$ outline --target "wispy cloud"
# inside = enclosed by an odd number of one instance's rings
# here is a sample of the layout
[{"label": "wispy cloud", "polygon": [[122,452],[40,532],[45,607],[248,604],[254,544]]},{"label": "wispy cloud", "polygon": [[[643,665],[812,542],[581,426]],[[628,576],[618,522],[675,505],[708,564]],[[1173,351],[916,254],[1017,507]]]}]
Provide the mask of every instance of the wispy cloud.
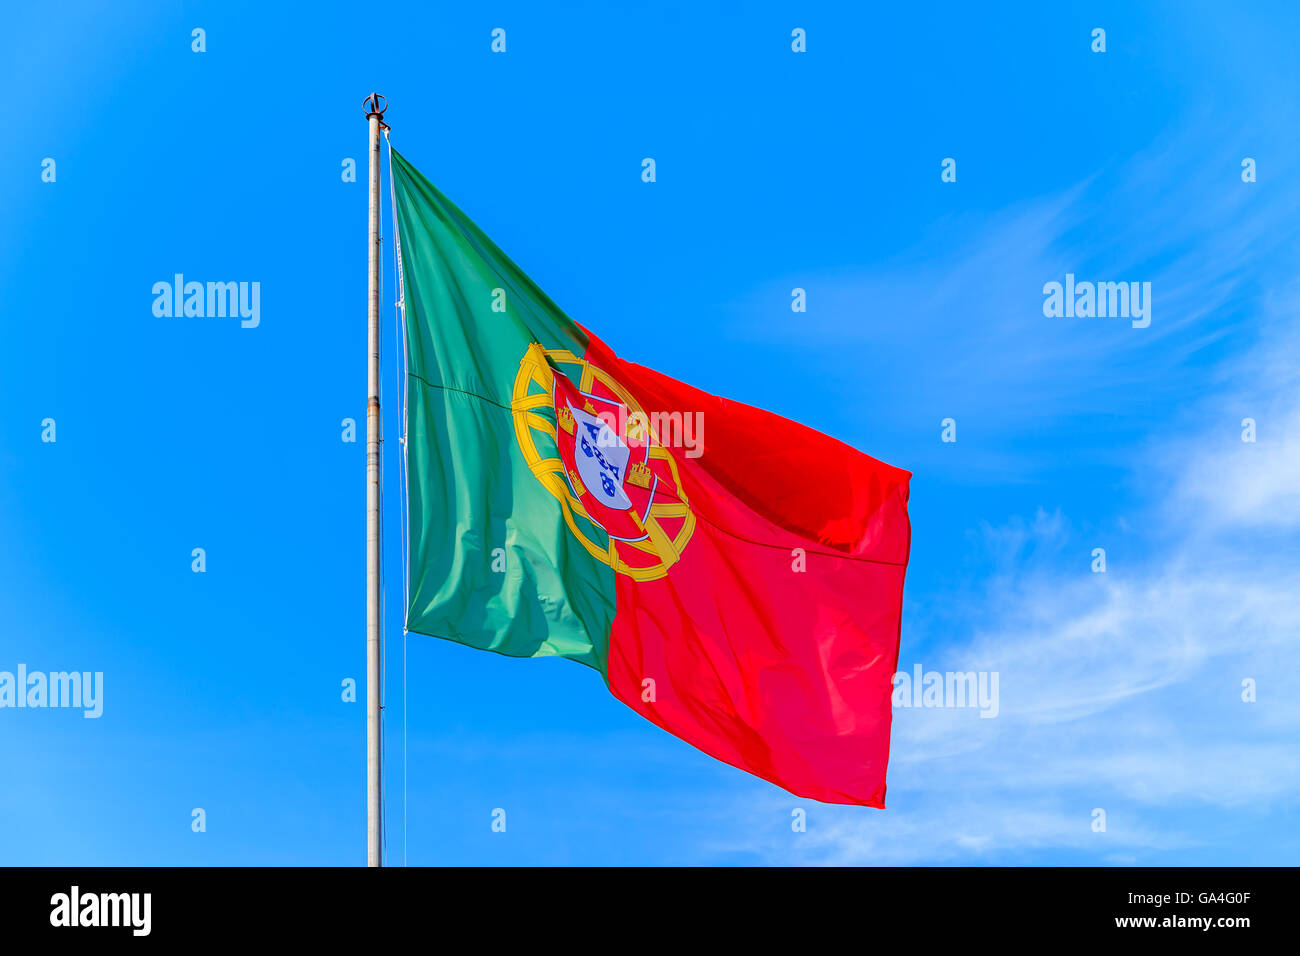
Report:
[{"label": "wispy cloud", "polygon": [[[1001,714],[987,721],[971,710],[896,709],[889,812],[882,814],[819,806],[806,834],[760,840],[752,849],[775,861],[827,863],[1007,862],[1030,850],[1079,855],[1100,862],[1141,862],[1153,854],[1222,841],[1211,822],[1228,810],[1268,813],[1300,796],[1300,537],[1300,383],[1292,357],[1300,353],[1300,325],[1291,293],[1264,294],[1254,252],[1294,239],[1279,210],[1219,197],[1194,209],[1188,198],[1206,185],[1192,175],[1176,190],[1179,149],[1145,157],[1114,192],[1120,205],[1147,188],[1163,190],[1155,208],[1140,206],[1125,228],[1088,244],[1089,254],[1072,256],[1056,247],[1069,234],[1084,230],[1073,194],[1016,214],[986,232],[987,245],[953,265],[942,281],[937,265],[912,311],[923,316],[951,312],[981,281],[1001,294],[974,300],[971,325],[950,348],[965,355],[951,374],[998,392],[1021,389],[1035,397],[1025,414],[1062,415],[1081,394],[1079,376],[1053,376],[1067,366],[1102,388],[1122,388],[1127,374],[1186,379],[1188,356],[1234,324],[1251,344],[1198,371],[1201,391],[1140,445],[1123,449],[1139,506],[1098,523],[1048,509],[976,528],[972,539],[988,573],[968,587],[929,597],[951,602],[942,619],[962,629],[941,635],[906,634],[902,669],[910,665],[908,646],[928,649],[920,663],[939,671],[998,671]],[[1115,336],[1026,335],[1023,301],[1001,310],[1012,288],[1104,263],[1110,275],[1155,279],[1162,313],[1149,330],[1122,330],[1124,336],[1150,333],[1138,358]],[[902,310],[914,272],[868,277],[865,288]],[[971,370],[1001,346],[1016,357],[985,377]],[[1105,573],[1091,572],[1090,549],[1114,543]],[[1241,417],[1256,418],[1257,442],[1242,442]],[[1093,809],[1107,811],[1106,832],[1093,832]],[[1246,680],[1255,682],[1256,703],[1241,700]]]},{"label": "wispy cloud", "polygon": [[[1141,425],[1153,384],[1164,400],[1191,400],[1205,388],[1207,357],[1243,354],[1259,335],[1257,307],[1264,290],[1284,279],[1300,225],[1288,213],[1298,194],[1289,181],[1274,180],[1265,187],[1240,182],[1240,142],[1263,146],[1259,138],[1222,129],[1207,152],[1205,128],[1199,127],[1067,188],[988,215],[953,215],[922,241],[864,267],[783,277],[735,304],[735,335],[812,353],[829,377],[852,383],[870,409],[929,409],[936,404],[959,410],[991,435],[1016,435],[1028,425],[1040,427],[1120,412]],[[1152,282],[1155,310],[1150,328],[1134,330],[1126,318],[1050,319],[1043,315],[1043,283],[1062,280],[1066,272],[1088,280]],[[792,317],[786,304],[792,287],[808,288],[808,312]]]},{"label": "wispy cloud", "polygon": [[[1264,811],[1300,797],[1300,632],[1300,579],[1295,538],[1262,540],[1235,532],[1274,520],[1294,528],[1290,497],[1272,490],[1296,487],[1295,457],[1273,449],[1244,464],[1225,464],[1237,448],[1224,449],[1214,433],[1186,439],[1174,479],[1197,490],[1165,501],[1149,519],[1186,529],[1178,538],[1132,567],[1111,565],[1105,574],[1093,574],[1078,554],[1028,578],[1007,571],[994,576],[981,600],[969,599],[960,616],[985,625],[923,663],[935,670],[995,670],[1001,674],[1001,709],[997,720],[981,720],[971,710],[896,710],[891,796],[895,812],[872,816],[836,808],[819,808],[816,834],[770,854],[818,862],[932,862],[960,858],[974,861],[1035,847],[1089,852],[1099,859],[1118,849],[1140,852],[1194,845],[1212,839],[1200,828],[1178,826],[1182,811],[1240,808]],[[1006,566],[1033,549],[1059,555],[1061,539],[1081,542],[1062,516],[1040,513],[1032,522],[1016,521],[984,535]],[[1091,831],[1091,810],[1106,808],[1110,822],[1105,835]],[[1245,679],[1256,681],[1257,703],[1241,701]],[[1207,461],[1219,464],[1213,482],[1203,480]],[[1298,404],[1280,422],[1294,422]]]}]

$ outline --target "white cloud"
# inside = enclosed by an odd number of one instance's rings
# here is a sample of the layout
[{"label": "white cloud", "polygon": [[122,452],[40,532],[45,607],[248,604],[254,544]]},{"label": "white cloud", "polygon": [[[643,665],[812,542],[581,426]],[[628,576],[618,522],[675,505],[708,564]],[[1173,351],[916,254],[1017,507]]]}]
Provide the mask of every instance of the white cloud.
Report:
[{"label": "white cloud", "polygon": [[[1092,574],[1086,557],[1091,546],[1059,510],[982,528],[974,538],[995,567],[994,575],[948,616],[971,623],[967,632],[934,642],[942,651],[919,659],[927,670],[996,670],[1000,676],[1000,716],[988,721],[972,710],[896,709],[889,810],[882,814],[837,807],[814,807],[807,832],[790,841],[769,838],[756,850],[773,860],[840,864],[1004,861],[1030,851],[1080,854],[1100,862],[1144,861],[1153,853],[1216,843],[1216,825],[1229,812],[1266,813],[1300,799],[1300,543],[1293,532],[1300,523],[1300,395],[1287,368],[1266,376],[1278,339],[1272,339],[1222,373],[1229,387],[1189,411],[1200,427],[1160,446],[1135,468],[1135,477],[1146,487],[1175,489],[1128,519],[1159,543],[1140,561],[1110,559],[1106,574]],[[1241,443],[1239,429],[1224,429],[1224,411],[1246,405],[1262,408],[1260,442]],[[1091,831],[1092,808],[1107,810],[1107,832]],[[1241,701],[1243,679],[1257,682],[1257,703]],[[906,633],[902,669],[914,663]]]}]

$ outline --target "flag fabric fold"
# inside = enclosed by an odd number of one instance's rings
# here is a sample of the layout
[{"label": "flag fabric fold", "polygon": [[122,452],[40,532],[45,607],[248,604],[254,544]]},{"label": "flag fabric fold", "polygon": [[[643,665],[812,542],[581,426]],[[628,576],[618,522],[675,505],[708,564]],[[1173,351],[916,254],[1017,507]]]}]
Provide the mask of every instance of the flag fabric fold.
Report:
[{"label": "flag fabric fold", "polygon": [[391,160],[401,257],[407,352],[407,460],[410,545],[407,629],[516,657],[563,656],[597,669],[615,698],[697,749],[807,798],[883,808],[893,689],[910,534],[907,473],[781,416],[704,392],[619,357],[594,334],[567,317],[487,236],[394,149]]}]

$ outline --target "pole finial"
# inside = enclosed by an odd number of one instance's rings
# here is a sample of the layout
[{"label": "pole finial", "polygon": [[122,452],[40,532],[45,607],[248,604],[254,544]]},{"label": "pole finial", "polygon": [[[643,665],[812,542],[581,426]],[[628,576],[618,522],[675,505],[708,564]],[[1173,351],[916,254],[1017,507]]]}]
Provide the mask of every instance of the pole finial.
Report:
[{"label": "pole finial", "polygon": [[382,117],[388,106],[387,102],[385,97],[376,92],[369,95],[363,102],[363,107],[366,111],[367,119],[371,116],[379,116],[382,124]]}]

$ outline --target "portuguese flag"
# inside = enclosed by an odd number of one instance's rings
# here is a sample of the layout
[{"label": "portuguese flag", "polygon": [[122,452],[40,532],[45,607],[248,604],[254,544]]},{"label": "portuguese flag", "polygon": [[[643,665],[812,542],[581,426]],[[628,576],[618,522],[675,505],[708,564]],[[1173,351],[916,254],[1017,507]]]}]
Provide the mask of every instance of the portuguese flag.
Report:
[{"label": "portuguese flag", "polygon": [[617,356],[591,332],[571,319],[458,208],[394,150],[391,154],[406,325],[409,536],[408,630],[515,657],[561,656],[592,667],[619,701],[697,749],[801,796],[829,802],[883,807],[904,578],[909,553],[908,474],[831,438],[769,412],[703,392]]}]

